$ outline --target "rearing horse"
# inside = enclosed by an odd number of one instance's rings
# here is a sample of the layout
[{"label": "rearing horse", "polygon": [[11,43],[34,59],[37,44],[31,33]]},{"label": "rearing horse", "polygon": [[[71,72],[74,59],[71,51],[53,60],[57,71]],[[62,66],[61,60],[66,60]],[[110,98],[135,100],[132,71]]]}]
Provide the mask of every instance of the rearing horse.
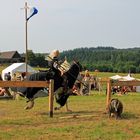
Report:
[{"label": "rearing horse", "polygon": [[[48,80],[53,79],[54,81],[54,91],[56,99],[56,101],[60,106],[61,107],[55,109],[58,109],[65,105],[68,98],[71,93],[70,92],[76,80],[79,73],[82,69],[82,67],[80,63],[75,61],[73,61],[73,63],[70,67],[70,69],[66,72],[65,72],[63,76],[55,75],[50,74],[52,73],[46,72],[40,72],[32,74],[28,77],[27,78],[26,80],[31,81],[50,81]],[[17,92],[21,95],[25,97],[29,100],[29,103],[31,100],[32,104],[31,105],[29,104],[24,108],[27,109],[31,109],[33,107],[34,103],[34,97],[37,92],[42,89],[44,88],[42,87],[24,87],[22,88],[17,88]],[[62,88],[64,88],[63,82],[64,78],[62,77],[66,77],[67,83],[66,88],[68,89],[66,90],[60,90]],[[57,94],[60,93],[60,91],[61,91],[61,94]]]}]

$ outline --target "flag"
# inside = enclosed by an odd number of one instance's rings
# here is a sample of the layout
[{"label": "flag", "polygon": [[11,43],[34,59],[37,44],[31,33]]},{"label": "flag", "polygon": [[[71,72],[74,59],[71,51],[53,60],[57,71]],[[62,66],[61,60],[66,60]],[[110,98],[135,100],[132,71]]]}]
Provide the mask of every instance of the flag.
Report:
[{"label": "flag", "polygon": [[38,10],[34,7],[32,7],[30,11],[31,13],[29,17],[28,16],[27,21],[33,16],[38,13]]}]

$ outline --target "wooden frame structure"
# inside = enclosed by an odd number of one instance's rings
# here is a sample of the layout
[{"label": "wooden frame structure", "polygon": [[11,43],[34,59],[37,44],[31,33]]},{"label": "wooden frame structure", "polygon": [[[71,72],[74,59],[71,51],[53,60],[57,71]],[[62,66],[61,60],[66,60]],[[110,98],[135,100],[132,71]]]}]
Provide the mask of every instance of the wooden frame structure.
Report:
[{"label": "wooden frame structure", "polygon": [[54,96],[53,98],[54,92],[54,80],[49,80],[51,81],[0,81],[0,87],[48,87],[49,89],[49,117],[53,117],[53,102]]},{"label": "wooden frame structure", "polygon": [[[49,80],[51,81],[0,81],[0,87],[48,87],[49,89],[49,117],[53,117],[53,108],[54,92],[54,80]],[[114,86],[140,86],[140,81],[121,81],[113,80],[109,79],[111,80],[107,80],[107,90],[106,105],[106,110],[108,113],[108,109],[111,98],[111,87]],[[101,82],[105,82],[104,80]]]},{"label": "wooden frame structure", "polygon": [[106,105],[106,109],[108,113],[108,109],[111,98],[111,87],[114,86],[140,86],[140,81],[135,81],[137,80],[133,81],[125,81],[111,80],[111,79],[107,81],[107,92]]}]

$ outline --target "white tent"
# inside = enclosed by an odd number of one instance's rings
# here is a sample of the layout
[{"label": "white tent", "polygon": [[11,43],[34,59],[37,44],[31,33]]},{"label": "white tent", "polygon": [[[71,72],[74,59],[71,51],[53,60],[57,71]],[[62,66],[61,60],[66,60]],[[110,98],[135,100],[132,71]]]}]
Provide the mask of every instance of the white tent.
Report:
[{"label": "white tent", "polygon": [[[24,63],[13,63],[13,64],[9,66],[2,71],[2,75],[1,75],[3,80],[5,80],[4,77],[6,73],[10,72],[11,76],[15,73],[20,72],[18,73],[26,72],[26,64]],[[27,65],[28,72],[31,73],[35,73],[36,72],[31,66]]]},{"label": "white tent", "polygon": [[137,80],[135,78],[130,76],[130,74],[126,75],[128,76],[121,76],[117,75],[110,77],[110,78],[114,80],[125,81],[130,81]]},{"label": "white tent", "polygon": [[130,81],[137,80],[135,78],[130,76],[130,74],[128,74],[128,75],[123,77],[122,81]]},{"label": "white tent", "polygon": [[118,80],[122,78],[122,76],[117,75],[110,77],[110,78],[114,80]]}]

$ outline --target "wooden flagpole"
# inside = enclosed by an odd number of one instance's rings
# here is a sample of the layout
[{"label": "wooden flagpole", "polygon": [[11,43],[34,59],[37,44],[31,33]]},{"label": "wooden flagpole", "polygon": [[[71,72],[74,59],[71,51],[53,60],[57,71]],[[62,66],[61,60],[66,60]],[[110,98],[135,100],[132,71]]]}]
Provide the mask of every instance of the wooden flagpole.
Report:
[{"label": "wooden flagpole", "polygon": [[27,68],[28,62],[28,33],[27,29],[28,31],[27,25],[27,21],[28,23],[27,18],[27,12],[28,6],[26,1],[25,3],[25,43],[26,47],[24,48],[26,48],[25,57],[26,71],[26,75],[28,72],[28,66]]}]

